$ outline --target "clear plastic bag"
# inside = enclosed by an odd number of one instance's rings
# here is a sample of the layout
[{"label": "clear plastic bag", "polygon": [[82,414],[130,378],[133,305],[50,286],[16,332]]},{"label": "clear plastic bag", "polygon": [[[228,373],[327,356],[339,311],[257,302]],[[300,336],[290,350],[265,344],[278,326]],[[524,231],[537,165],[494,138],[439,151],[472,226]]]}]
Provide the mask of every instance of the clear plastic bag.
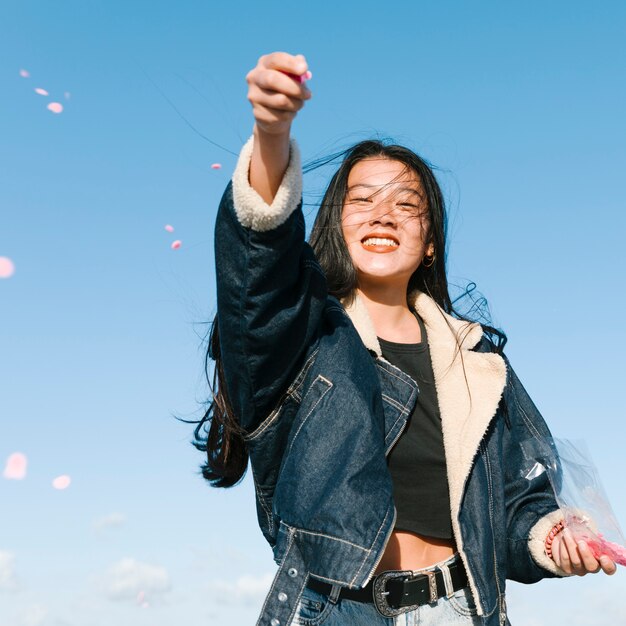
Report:
[{"label": "clear plastic bag", "polygon": [[598,473],[584,442],[559,439],[535,440],[523,441],[522,448],[526,462],[521,474],[527,479],[531,481],[546,472],[555,494],[556,500],[564,514],[564,523],[570,530],[576,540],[585,540],[595,557],[606,555],[619,564],[626,565],[626,541],[603,488]]}]

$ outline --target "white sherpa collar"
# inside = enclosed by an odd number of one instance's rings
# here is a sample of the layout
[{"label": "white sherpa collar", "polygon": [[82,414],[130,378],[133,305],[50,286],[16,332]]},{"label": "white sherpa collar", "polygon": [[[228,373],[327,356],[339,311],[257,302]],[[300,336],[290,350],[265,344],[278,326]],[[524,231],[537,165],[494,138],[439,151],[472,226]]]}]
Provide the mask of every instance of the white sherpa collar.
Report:
[{"label": "white sherpa collar", "polygon": [[[480,325],[456,319],[446,313],[426,294],[418,292],[413,301],[413,306],[425,323],[440,411],[447,466],[452,522],[458,549],[463,549],[458,517],[465,483],[481,441],[496,411],[506,383],[506,364],[499,354],[472,351],[484,334]],[[370,317],[363,299],[357,295],[346,310],[366,347],[381,357],[381,349]]]}]

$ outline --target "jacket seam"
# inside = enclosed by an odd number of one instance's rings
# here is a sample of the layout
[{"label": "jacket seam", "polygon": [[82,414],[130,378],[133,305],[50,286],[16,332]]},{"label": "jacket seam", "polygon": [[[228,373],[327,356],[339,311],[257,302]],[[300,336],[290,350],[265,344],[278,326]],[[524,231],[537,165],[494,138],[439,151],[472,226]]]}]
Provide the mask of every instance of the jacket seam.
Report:
[{"label": "jacket seam", "polygon": [[252,404],[254,407],[254,383],[249,365],[250,361],[248,357],[247,346],[247,334],[245,330],[245,321],[244,310],[245,295],[248,288],[249,266],[249,253],[250,235],[248,231],[244,231],[246,238],[244,268],[242,279],[242,283],[239,300],[239,308],[240,332],[242,339],[242,351],[244,358],[246,374],[252,388],[248,390],[252,400]]},{"label": "jacket seam", "polygon": [[[372,543],[372,545],[375,545],[389,515],[389,511],[388,510],[380,526]],[[358,577],[366,562],[367,558],[371,552],[371,548],[368,552],[367,550],[368,554],[363,560],[359,569],[356,573],[351,582],[350,585],[353,585],[355,581]]]},{"label": "jacket seam", "polygon": [[319,380],[327,384],[327,386],[304,417],[301,422],[293,437],[286,454],[290,454],[292,448],[297,438],[299,433],[311,414],[329,391],[333,388],[333,383],[320,374],[316,378],[311,385],[307,393],[310,392],[314,384]]},{"label": "jacket seam", "polygon": [[311,531],[300,528],[293,527],[283,522],[283,525],[290,529],[296,530],[300,534],[304,534],[316,536],[323,537],[342,543],[344,543],[367,553],[371,553],[371,549],[369,549],[344,539],[332,536],[321,532]]},{"label": "jacket seam", "polygon": [[300,405],[301,398],[297,392],[297,388],[301,385],[317,354],[318,350],[317,348],[307,359],[301,370],[285,393],[281,397],[276,406],[254,431],[244,437],[245,441],[251,441],[259,436],[273,423],[284,407],[288,399],[295,398]]}]

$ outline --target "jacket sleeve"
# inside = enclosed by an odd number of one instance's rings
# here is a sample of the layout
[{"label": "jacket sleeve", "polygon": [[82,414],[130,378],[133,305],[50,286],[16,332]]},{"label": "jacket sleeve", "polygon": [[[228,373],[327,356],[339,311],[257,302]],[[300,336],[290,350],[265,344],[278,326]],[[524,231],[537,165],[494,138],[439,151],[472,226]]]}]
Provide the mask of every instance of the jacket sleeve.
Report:
[{"label": "jacket sleeve", "polygon": [[325,278],[311,248],[304,240],[305,227],[301,199],[302,185],[299,153],[295,141],[291,144],[289,165],[272,205],[267,205],[247,181],[253,142],[252,137],[242,150],[234,175],[221,200],[215,230],[215,243],[218,311],[217,318],[222,363],[229,400],[244,429],[251,433],[270,412],[295,375],[308,349],[316,339],[327,295]]},{"label": "jacket sleeve", "polygon": [[507,415],[507,425],[505,438],[506,466],[505,496],[507,517],[508,578],[525,583],[533,583],[545,577],[568,575],[545,554],[544,542],[552,526],[563,518],[546,472],[532,478],[525,477],[529,465],[524,457],[522,442],[533,439],[545,442],[551,434],[543,418],[507,361],[508,379],[503,398]]}]

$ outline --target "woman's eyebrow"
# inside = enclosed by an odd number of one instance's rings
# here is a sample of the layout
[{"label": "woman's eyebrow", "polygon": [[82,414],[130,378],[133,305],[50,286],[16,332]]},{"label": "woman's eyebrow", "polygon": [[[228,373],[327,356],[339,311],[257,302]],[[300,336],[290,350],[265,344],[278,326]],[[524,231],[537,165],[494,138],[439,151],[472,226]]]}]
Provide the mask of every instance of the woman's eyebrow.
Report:
[{"label": "woman's eyebrow", "polygon": [[[348,187],[347,190],[349,192],[357,188],[362,187],[368,189],[381,189],[387,186],[387,185],[380,186],[380,185],[362,183],[358,183]],[[409,187],[402,187],[394,190],[396,193],[405,192],[413,193],[414,194],[421,198],[422,195],[417,189]]]}]

